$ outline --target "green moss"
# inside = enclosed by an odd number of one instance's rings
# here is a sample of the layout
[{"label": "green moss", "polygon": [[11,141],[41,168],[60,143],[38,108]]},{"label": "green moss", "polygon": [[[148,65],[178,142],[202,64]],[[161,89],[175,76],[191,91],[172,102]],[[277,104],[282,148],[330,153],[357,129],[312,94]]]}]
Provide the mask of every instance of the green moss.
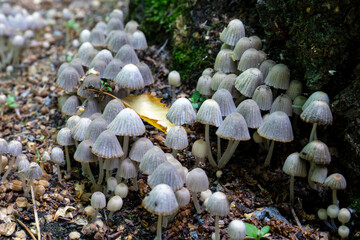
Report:
[{"label": "green moss", "polygon": [[355,198],[351,199],[351,203],[349,207],[352,209],[353,209],[357,212],[359,212],[360,210],[360,198],[356,198],[354,199]]}]

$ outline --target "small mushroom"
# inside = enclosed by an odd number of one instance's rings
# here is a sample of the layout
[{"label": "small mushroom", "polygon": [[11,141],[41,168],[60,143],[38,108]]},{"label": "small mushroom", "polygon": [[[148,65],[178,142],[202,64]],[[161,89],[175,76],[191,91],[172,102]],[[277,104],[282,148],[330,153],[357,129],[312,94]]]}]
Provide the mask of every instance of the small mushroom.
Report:
[{"label": "small mushroom", "polygon": [[8,144],[6,140],[2,138],[0,138],[0,176],[3,170],[2,165],[1,163],[2,161],[3,154],[7,154],[8,152]]},{"label": "small mushroom", "polygon": [[225,194],[221,192],[215,192],[215,193],[211,195],[208,199],[206,206],[207,211],[211,214],[216,216],[215,217],[215,238],[216,240],[220,239],[219,218],[221,216],[225,216],[229,214],[230,210],[230,206]]},{"label": "small mushroom", "polygon": [[188,99],[184,98],[179,98],[173,103],[165,117],[172,123],[179,126],[186,124],[192,124],[195,122],[196,114],[193,107],[192,107],[191,103]]},{"label": "small mushroom", "polygon": [[12,169],[13,166],[15,162],[16,156],[17,156],[22,153],[22,145],[19,141],[13,140],[8,144],[8,151],[11,156],[12,154],[12,157],[8,165],[8,169],[7,170],[4,174],[2,178],[2,182],[3,182],[7,181],[7,177]]},{"label": "small mushroom", "polygon": [[207,154],[207,147],[206,142],[200,139],[195,141],[192,147],[192,154],[194,155],[195,159],[195,167],[198,167],[200,162],[201,162],[206,158]]},{"label": "small mushroom", "polygon": [[95,179],[93,175],[89,164],[92,162],[98,162],[98,160],[97,156],[92,153],[91,149],[93,145],[92,141],[88,140],[83,140],[78,146],[76,150],[74,155],[74,159],[82,164],[83,170],[84,173],[89,176],[89,178],[93,185],[97,185]]},{"label": "small mushroom", "polygon": [[343,175],[342,175],[338,173],[335,173],[331,175],[327,177],[327,178],[325,181],[325,186],[326,186],[332,189],[333,193],[332,196],[334,206],[335,205],[339,206],[339,202],[337,198],[337,190],[342,190],[346,189],[347,183]]},{"label": "small mushroom", "polygon": [[202,209],[200,205],[198,200],[197,193],[207,190],[209,187],[209,181],[205,171],[200,168],[195,168],[187,174],[186,179],[186,184],[189,189],[191,192],[194,205],[199,215],[202,211]]},{"label": "small mushroom", "polygon": [[177,155],[177,152],[180,150],[185,149],[188,145],[188,140],[186,131],[183,127],[179,126],[173,126],[168,132],[165,141],[165,146],[166,146],[172,149],[172,154],[176,159]]},{"label": "small mushroom", "polygon": [[62,149],[58,147],[56,147],[52,149],[51,154],[51,158],[52,162],[56,164],[58,177],[58,181],[61,185],[62,180],[61,173],[60,165],[61,165],[65,162],[64,157],[64,153]]},{"label": "small mushroom", "polygon": [[155,146],[153,147],[145,153],[140,163],[139,167],[141,171],[145,174],[149,175],[152,174],[157,167],[164,162],[168,161],[167,160],[165,153],[157,146]]},{"label": "small mushroom", "polygon": [[71,135],[71,130],[68,128],[63,128],[58,132],[57,139],[57,143],[60,145],[65,147],[65,152],[67,168],[67,172],[70,176],[71,174],[71,165],[69,153],[68,146],[75,145],[74,140]]},{"label": "small mushroom", "polygon": [[172,191],[176,191],[183,187],[184,181],[184,180],[179,174],[175,166],[169,162],[165,162],[161,164],[155,169],[155,170],[148,178],[148,182],[151,188],[153,188],[158,185],[161,184],[166,184],[171,187]]},{"label": "small mushroom", "polygon": [[180,86],[181,84],[181,78],[180,73],[174,70],[170,72],[168,76],[168,82],[171,86],[172,94],[172,102],[174,102],[176,98],[175,88]]},{"label": "small mushroom", "polygon": [[234,220],[232,221],[231,221],[228,227],[228,234],[231,240],[241,240],[245,239],[246,235],[246,228],[244,223],[240,220]]},{"label": "small mushroom", "polygon": [[121,197],[122,199],[127,197],[128,193],[128,186],[124,183],[119,183],[115,188],[115,192],[114,190],[115,195],[117,195]]},{"label": "small mushroom", "polygon": [[94,192],[91,197],[91,205],[95,210],[92,220],[93,223],[96,220],[99,210],[104,208],[106,205],[106,200],[105,195],[101,192]]},{"label": "small mushroom", "polygon": [[123,204],[123,201],[121,197],[119,196],[114,196],[110,198],[107,204],[107,210],[111,212],[110,213],[109,216],[108,216],[111,221],[114,213],[114,212],[118,211],[122,208]]}]

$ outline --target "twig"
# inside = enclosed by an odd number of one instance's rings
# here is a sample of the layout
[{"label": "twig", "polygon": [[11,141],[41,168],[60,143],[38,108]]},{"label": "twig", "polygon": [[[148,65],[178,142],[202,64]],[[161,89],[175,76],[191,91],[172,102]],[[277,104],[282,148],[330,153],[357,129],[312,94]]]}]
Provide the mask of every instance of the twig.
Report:
[{"label": "twig", "polygon": [[18,219],[15,220],[28,232],[28,234],[33,238],[31,239],[36,240],[35,236],[31,233],[30,229],[22,222]]},{"label": "twig", "polygon": [[33,187],[33,186],[31,183],[30,186],[31,192],[33,205],[34,211],[35,221],[37,229],[38,239],[39,240],[41,240],[41,234],[39,222],[37,211],[36,205],[34,192]]},{"label": "twig", "polygon": [[301,231],[302,229],[303,231],[303,227],[300,222],[292,206],[291,207],[291,211],[294,218],[297,224]]}]

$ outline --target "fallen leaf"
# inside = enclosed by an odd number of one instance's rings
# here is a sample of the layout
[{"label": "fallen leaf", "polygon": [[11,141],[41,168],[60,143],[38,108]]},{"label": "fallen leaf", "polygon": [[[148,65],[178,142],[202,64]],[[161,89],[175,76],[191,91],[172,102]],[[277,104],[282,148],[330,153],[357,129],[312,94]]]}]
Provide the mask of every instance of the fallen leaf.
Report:
[{"label": "fallen leaf", "polygon": [[11,236],[15,230],[16,226],[16,223],[12,222],[10,223],[4,223],[0,224],[0,235]]},{"label": "fallen leaf", "polygon": [[59,217],[64,217],[66,216],[66,212],[69,210],[70,211],[76,210],[77,209],[71,206],[67,206],[64,208],[59,208],[55,214],[54,216],[54,220],[55,220]]}]

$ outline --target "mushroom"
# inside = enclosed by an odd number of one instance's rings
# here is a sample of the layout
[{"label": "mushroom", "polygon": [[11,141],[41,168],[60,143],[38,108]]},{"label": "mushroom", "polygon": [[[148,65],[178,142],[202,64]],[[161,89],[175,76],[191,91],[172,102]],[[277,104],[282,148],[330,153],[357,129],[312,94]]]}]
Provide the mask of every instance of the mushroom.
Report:
[{"label": "mushroom", "polygon": [[217,71],[221,71],[225,73],[232,73],[236,72],[236,63],[232,60],[233,51],[229,49],[223,49],[217,54],[214,66],[214,69]]},{"label": "mushroom", "polygon": [[75,116],[71,116],[67,121],[65,125],[65,127],[70,129],[70,130],[79,122],[81,118],[77,115],[73,115]]},{"label": "mushroom", "polygon": [[348,237],[350,233],[350,229],[346,226],[345,225],[341,225],[338,229],[338,233],[341,238],[344,239]]},{"label": "mushroom", "polygon": [[[188,189],[184,187],[183,187],[175,192],[176,199],[180,208],[186,206],[190,201],[190,193]],[[162,222],[162,227],[167,227],[169,221],[172,221],[175,216],[176,216],[177,212],[176,212],[169,216],[163,217]]]},{"label": "mushroom", "polygon": [[230,21],[226,29],[227,29],[222,36],[222,41],[227,44],[231,46],[235,46],[239,39],[245,37],[245,29],[243,23],[238,19],[234,19]]},{"label": "mushroom", "polygon": [[270,164],[275,141],[284,142],[290,142],[294,139],[291,123],[289,118],[286,113],[279,111],[275,111],[277,112],[272,113],[265,119],[263,123],[257,131],[260,136],[267,139],[272,140],[264,165],[269,166]]},{"label": "mushroom", "polygon": [[146,86],[150,85],[154,83],[154,78],[152,74],[151,70],[147,64],[143,62],[139,62],[139,63],[135,65],[137,66],[142,76],[144,81],[144,85]]},{"label": "mushroom", "polygon": [[93,223],[96,219],[99,211],[99,209],[103,209],[106,205],[106,200],[105,195],[101,192],[97,191],[99,192],[94,192],[91,197],[91,205],[95,210],[92,220]]},{"label": "mushroom", "polygon": [[109,216],[108,216],[111,221],[114,213],[114,212],[118,211],[122,208],[123,204],[123,201],[121,197],[119,196],[114,196],[110,198],[107,204],[107,210],[110,211]]},{"label": "mushroom", "polygon": [[106,36],[107,35],[111,32],[115,30],[123,30],[124,28],[124,27],[122,22],[123,21],[118,18],[110,18],[110,19],[106,25],[105,32]]},{"label": "mushroom", "polygon": [[80,108],[78,112],[78,114],[80,113],[82,118],[89,118],[91,121],[90,117],[97,113],[101,114],[101,107],[100,105],[94,97],[88,97],[83,103],[82,107],[84,108],[82,109]]},{"label": "mushroom", "polygon": [[259,51],[253,48],[249,48],[243,53],[240,59],[237,69],[243,72],[251,68],[258,68],[260,65],[260,57],[258,52]]},{"label": "mushroom", "polygon": [[[126,32],[122,31],[112,31],[108,36],[108,42],[107,40],[108,49],[115,53],[117,53],[123,45],[130,44],[130,40]],[[121,61],[120,58],[119,60]],[[116,59],[115,57],[114,59]]]},{"label": "mushroom", "polygon": [[89,30],[88,29],[84,29],[80,32],[79,39],[81,43],[88,42],[89,40],[90,34],[91,34]]},{"label": "mushroom", "polygon": [[144,198],[142,202],[142,206],[148,211],[154,214],[158,215],[157,232],[157,240],[161,240],[162,238],[161,234],[162,220],[162,216],[168,216],[176,212],[179,208],[175,195],[172,189],[168,185],[164,184],[160,184],[153,188],[150,192],[148,196]]},{"label": "mushroom", "polygon": [[333,229],[337,229],[336,225],[334,221],[334,219],[338,217],[339,211],[339,207],[336,205],[329,205],[327,209],[327,214],[330,218],[331,220],[331,224],[333,228]]},{"label": "mushroom", "polygon": [[310,95],[310,96],[304,104],[303,103],[302,110],[305,110],[313,101],[318,100],[326,102],[329,106],[330,104],[330,100],[328,96],[325,92],[319,91],[317,91]]},{"label": "mushroom", "polygon": [[103,74],[107,66],[107,64],[104,60],[100,59],[96,59],[96,56],[100,53],[97,53],[97,54],[91,62],[89,66],[89,69],[94,69],[92,70],[96,71],[100,79],[101,78],[103,77]]},{"label": "mushroom", "polygon": [[60,165],[61,165],[65,162],[64,157],[64,153],[62,149],[58,147],[56,147],[52,149],[51,154],[51,158],[52,162],[56,164],[58,176],[58,180],[61,185],[62,178],[61,176],[61,172]]},{"label": "mushroom", "polygon": [[201,75],[203,76],[206,75],[212,77],[214,73],[214,69],[210,68],[206,68],[202,73]]},{"label": "mushroom", "polygon": [[244,96],[251,98],[253,95],[256,89],[259,85],[263,83],[263,78],[262,74],[260,70],[256,68],[249,68],[239,75],[236,79],[235,84],[235,88]]},{"label": "mushroom", "polygon": [[13,140],[8,144],[8,151],[11,156],[12,154],[12,157],[8,165],[8,168],[4,174],[2,178],[2,182],[6,182],[7,181],[7,177],[12,169],[13,165],[14,165],[16,156],[17,156],[22,153],[22,145],[19,141]]},{"label": "mushroom", "polygon": [[295,100],[295,98],[301,95],[303,90],[303,85],[301,81],[295,80],[291,80],[293,81],[290,81],[289,87],[286,92],[286,95],[290,97],[293,100]]},{"label": "mushroom", "polygon": [[251,99],[248,99],[243,101],[237,106],[236,112],[240,113],[244,118],[246,122],[248,128],[256,129],[260,127],[263,123],[263,119],[259,108],[255,101]]},{"label": "mushroom", "polygon": [[233,55],[234,60],[238,61],[242,58],[241,57],[246,50],[253,47],[252,46],[250,39],[246,37],[243,37],[239,39],[236,44],[233,51],[234,52]]},{"label": "mushroom", "polygon": [[148,178],[148,182],[150,187],[153,188],[158,185],[161,184],[165,184],[171,187],[171,188],[174,192],[178,190],[183,187],[184,181],[184,180],[179,174],[177,170],[174,165],[169,162],[165,162],[161,164],[160,164]]},{"label": "mushroom", "polygon": [[177,152],[180,150],[185,149],[188,145],[188,140],[186,131],[183,127],[179,126],[173,126],[168,132],[165,141],[165,146],[166,146],[172,149],[172,154],[175,158],[177,156]]},{"label": "mushroom", "polygon": [[119,166],[117,174],[117,178],[120,182],[121,178],[123,178],[126,180],[130,179],[131,177],[133,180],[133,187],[136,192],[138,190],[137,179],[137,169],[134,163],[128,158],[126,158],[120,162],[120,166]]},{"label": "mushroom", "polygon": [[186,98],[178,98],[172,105],[168,111],[166,115],[166,118],[172,123],[176,125],[180,126],[184,124],[192,124],[195,122],[196,114],[193,107],[192,106],[190,101]]},{"label": "mushroom", "polygon": [[137,29],[139,25],[135,20],[131,20],[127,22],[124,29],[125,31],[126,32],[130,34],[133,34]]},{"label": "mushroom", "polygon": [[196,91],[197,91],[202,95],[210,97],[213,93],[211,89],[211,85],[212,77],[207,75],[202,75],[204,76],[200,76],[200,78],[198,80],[196,87]]},{"label": "mushroom", "polygon": [[115,188],[115,189],[114,193],[122,198],[126,198],[128,194],[128,186],[124,183],[119,183]]},{"label": "mushroom", "polygon": [[262,41],[258,36],[252,35],[254,36],[250,36],[249,39],[251,42],[252,47],[258,50],[261,50],[262,48]]},{"label": "mushroom", "polygon": [[265,85],[261,85],[256,88],[252,97],[252,101],[253,99],[257,104],[260,109],[264,111],[270,110],[272,105],[273,99],[273,97],[272,92],[270,87]]},{"label": "mushroom", "polygon": [[351,218],[351,214],[349,210],[345,208],[341,208],[343,209],[340,209],[338,216],[338,219],[343,225],[349,222]]},{"label": "mushroom", "polygon": [[216,240],[220,239],[219,218],[221,216],[225,216],[229,214],[230,210],[230,206],[225,194],[221,192],[215,192],[209,197],[206,205],[206,209],[210,214],[215,215],[215,238]]},{"label": "mushroom", "polygon": [[98,157],[91,152],[92,145],[93,147],[93,142],[89,140],[83,140],[78,146],[76,150],[74,155],[74,159],[82,164],[83,170],[83,172],[87,175],[88,175],[90,180],[93,185],[96,185],[96,182],[91,170],[90,165],[91,162],[98,162]]},{"label": "mushroom", "polygon": [[62,70],[60,75],[58,77],[56,82],[57,86],[66,91],[70,92],[74,92],[75,90],[75,88],[78,84],[79,73],[77,72],[75,68],[69,65]]},{"label": "mushroom", "polygon": [[133,65],[139,63],[139,60],[136,53],[134,49],[131,45],[127,44],[124,44],[119,50],[115,56],[115,58],[120,59],[123,63],[128,65],[131,64]]},{"label": "mushroom", "polygon": [[[57,139],[57,143],[60,145],[65,147],[65,152],[67,168],[67,172],[70,176],[71,174],[71,165],[69,153],[68,146],[74,145],[74,140],[71,135],[71,130],[68,128],[63,128],[58,132]],[[61,180],[61,175],[60,178]]]},{"label": "mushroom", "polygon": [[148,150],[149,150],[154,146],[152,142],[147,138],[146,137],[142,137],[135,141],[132,145],[132,147],[129,154],[129,158],[134,161],[138,163],[140,163],[142,159],[142,158]]},{"label": "mushroom", "polygon": [[306,163],[302,160],[300,159],[298,151],[294,153],[290,154],[287,158],[284,164],[282,169],[286,174],[291,176],[290,179],[290,203],[292,207],[294,204],[294,178],[295,176],[302,177],[306,177],[307,173],[306,168]]},{"label": "mushroom", "polygon": [[[95,49],[92,49],[85,53],[84,59],[83,57],[82,61],[82,65],[88,68],[89,68],[93,60],[99,52],[99,51]],[[80,58],[80,55],[79,56]]]},{"label": "mushroom", "polygon": [[89,42],[95,47],[100,47],[104,45],[105,43],[105,34],[103,30],[99,28],[93,28],[93,29],[90,34],[89,38]]},{"label": "mushroom", "polygon": [[210,126],[211,125],[218,127],[220,126],[222,122],[221,111],[219,106],[216,101],[212,99],[208,99],[202,104],[196,116],[196,120],[201,123],[205,125],[205,140],[207,144],[208,158],[210,163],[213,167],[217,167],[217,165],[212,155],[211,150],[209,134]]},{"label": "mushroom", "polygon": [[28,197],[29,195],[30,188],[27,187],[27,180],[22,171],[27,168],[28,168],[30,164],[28,160],[26,155],[24,154],[20,154],[16,157],[15,166],[17,167],[18,171],[18,175],[22,183],[22,187],[24,192],[24,196]]},{"label": "mushroom", "polygon": [[103,112],[103,113],[102,117],[106,120],[109,125],[115,118],[121,110],[125,109],[125,107],[122,102],[121,100],[117,99],[113,99],[107,104]]},{"label": "mushroom", "polygon": [[86,139],[91,140],[89,141],[95,142],[100,134],[107,129],[108,124],[106,120],[100,117],[96,118],[89,124],[84,134]]},{"label": "mushroom", "polygon": [[113,175],[113,170],[118,169],[120,164],[120,159],[118,158],[113,158],[109,159],[105,159],[104,164],[105,175],[105,179],[107,179]]},{"label": "mushroom", "polygon": [[95,89],[100,90],[101,86],[101,81],[99,76],[95,74],[90,74],[86,76],[82,84],[78,87],[77,94],[80,97],[85,98],[93,96],[95,96],[96,93],[92,91],[87,90],[83,90],[90,87]]},{"label": "mushroom", "polygon": [[209,181],[205,171],[200,168],[195,168],[189,172],[186,177],[186,184],[192,195],[193,202],[198,214],[202,213],[202,209],[200,205],[198,200],[197,193],[207,190],[209,186]]},{"label": "mushroom", "polygon": [[23,173],[25,177],[25,178],[29,179],[28,186],[27,190],[28,189],[34,188],[33,185],[33,180],[36,179],[40,178],[43,174],[43,173],[40,167],[37,163],[33,162],[29,164],[29,166],[21,171],[21,173]]},{"label": "mushroom", "polygon": [[168,161],[167,160],[165,153],[157,146],[155,146],[153,147],[145,153],[140,162],[139,168],[143,173],[148,175],[152,174],[157,167],[164,162]]},{"label": "mushroom", "polygon": [[201,162],[206,158],[207,154],[207,147],[206,142],[200,139],[195,141],[192,147],[192,151],[191,151],[195,158],[195,167],[197,167],[199,166],[199,162]]},{"label": "mushroom", "polygon": [[320,220],[322,220],[331,230],[336,231],[336,227],[335,229],[327,220],[328,215],[327,214],[327,209],[322,208],[318,210],[317,214]]},{"label": "mushroom", "polygon": [[218,104],[220,108],[222,116],[225,117],[234,112],[235,112],[236,108],[233,98],[231,94],[228,90],[224,89],[218,89],[212,97],[212,99],[216,101]]},{"label": "mushroom", "polygon": [[103,78],[109,80],[114,80],[118,73],[120,72],[124,65],[121,60],[114,58],[106,67],[103,74]]},{"label": "mushroom", "polygon": [[271,68],[275,65],[277,64],[272,60],[268,59],[268,60],[263,61],[260,66],[259,69],[262,73],[264,79],[266,79],[267,76]]},{"label": "mushroom", "polygon": [[277,64],[272,67],[271,68],[268,74],[265,79],[265,84],[274,88],[274,94],[273,92],[274,98],[277,94],[277,89],[281,89],[286,90],[288,89],[290,80],[290,71],[289,69],[286,65],[282,64]]},{"label": "mushroom", "polygon": [[238,75],[232,74],[228,74],[220,84],[219,83],[218,89],[225,89],[229,91],[232,94],[233,98],[240,98],[241,96],[240,92],[235,88],[235,83],[237,76]]},{"label": "mushroom", "polygon": [[225,79],[227,75],[224,73],[220,71],[218,72],[217,72],[212,76],[211,85],[211,89],[214,91],[218,90],[218,88],[221,82]]},{"label": "mushroom", "polygon": [[343,190],[346,188],[347,184],[346,180],[345,180],[344,176],[338,173],[335,173],[331,175],[327,177],[327,178],[325,181],[325,186],[326,186],[332,189],[333,193],[332,195],[333,203],[333,204],[338,206],[339,204],[339,202],[337,198],[337,190]]},{"label": "mushroom", "polygon": [[88,127],[92,121],[88,118],[81,118],[77,123],[71,130],[71,134],[75,142],[76,147],[78,146],[78,142],[81,141],[86,140],[85,136],[85,132]]},{"label": "mushroom", "polygon": [[132,45],[134,49],[139,50],[143,50],[147,48],[148,47],[145,35],[144,34],[142,31],[137,30],[132,34],[130,39],[131,45]]},{"label": "mushroom", "polygon": [[[126,64],[118,74],[115,79],[114,82],[121,88],[129,89],[127,91],[127,95],[130,95],[130,91],[133,90],[143,89],[145,85],[141,74],[138,68],[133,64]],[[120,48],[119,53],[121,50]]]},{"label": "mushroom", "polygon": [[290,117],[291,117],[293,112],[292,109],[292,101],[290,97],[285,94],[280,94],[274,101],[272,104],[271,108],[270,113],[272,113],[276,111],[280,111],[284,112]]},{"label": "mushroom", "polygon": [[245,239],[246,235],[246,228],[244,223],[240,220],[234,220],[232,221],[231,221],[228,227],[228,234],[231,240],[241,240]]},{"label": "mushroom", "polygon": [[94,48],[90,42],[86,42],[82,43],[78,50],[77,56],[82,60],[82,62],[86,59],[86,55],[91,51],[95,49]]},{"label": "mushroom", "polygon": [[9,152],[8,149],[8,144],[6,140],[2,138],[0,138],[0,176],[3,170],[2,165],[2,160],[3,154],[7,154]]}]

